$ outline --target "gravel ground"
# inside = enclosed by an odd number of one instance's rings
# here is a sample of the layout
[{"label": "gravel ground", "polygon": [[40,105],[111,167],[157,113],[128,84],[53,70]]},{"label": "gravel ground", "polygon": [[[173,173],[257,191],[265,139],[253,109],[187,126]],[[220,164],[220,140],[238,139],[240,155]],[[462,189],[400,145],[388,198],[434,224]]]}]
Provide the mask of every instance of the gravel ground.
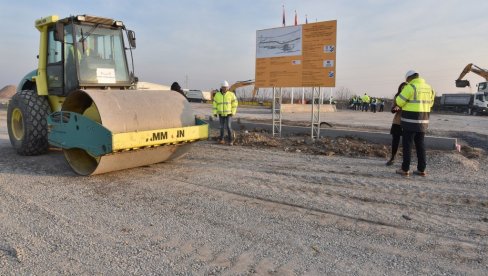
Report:
[{"label": "gravel ground", "polygon": [[210,141],[197,143],[185,159],[91,177],[77,177],[67,165],[61,152],[53,150],[49,154],[35,157],[22,157],[15,154],[8,141],[5,126],[5,112],[0,110],[0,245],[0,275],[106,274],[117,275],[137,274],[142,275],[313,275],[336,274],[370,275],[415,274],[444,275],[488,275],[488,190],[486,184],[488,171],[486,154],[473,160],[455,152],[428,152],[428,177],[413,176],[405,178],[394,174],[394,168],[384,166],[384,159],[372,157],[356,158],[305,154],[274,149],[217,145]]}]

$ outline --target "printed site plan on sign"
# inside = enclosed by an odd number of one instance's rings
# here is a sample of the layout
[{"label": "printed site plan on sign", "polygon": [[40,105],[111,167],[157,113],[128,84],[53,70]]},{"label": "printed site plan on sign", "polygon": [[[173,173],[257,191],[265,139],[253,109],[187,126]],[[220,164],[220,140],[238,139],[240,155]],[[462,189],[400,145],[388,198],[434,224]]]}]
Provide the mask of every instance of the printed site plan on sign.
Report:
[{"label": "printed site plan on sign", "polygon": [[261,30],[257,31],[256,42],[256,74],[255,78],[257,87],[335,87],[336,49],[336,40],[337,20],[329,21],[277,28]]}]

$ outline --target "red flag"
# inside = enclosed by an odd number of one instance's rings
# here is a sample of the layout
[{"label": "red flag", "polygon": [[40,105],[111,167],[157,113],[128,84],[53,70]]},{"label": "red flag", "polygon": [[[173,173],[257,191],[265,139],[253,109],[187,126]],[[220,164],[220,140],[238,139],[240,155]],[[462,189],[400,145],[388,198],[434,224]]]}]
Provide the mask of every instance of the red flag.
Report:
[{"label": "red flag", "polygon": [[298,24],[297,13],[295,9],[295,23],[294,21],[296,27]]},{"label": "red flag", "polygon": [[283,7],[283,12],[282,21],[282,25],[283,27],[286,26],[285,17],[285,13],[284,4]]}]

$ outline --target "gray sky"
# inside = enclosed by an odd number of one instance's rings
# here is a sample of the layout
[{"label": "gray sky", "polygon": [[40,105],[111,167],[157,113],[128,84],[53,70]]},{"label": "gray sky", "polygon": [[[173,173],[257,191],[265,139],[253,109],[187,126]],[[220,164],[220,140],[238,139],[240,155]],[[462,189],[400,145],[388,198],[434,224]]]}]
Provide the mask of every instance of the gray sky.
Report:
[{"label": "gray sky", "polygon": [[[299,24],[304,23],[307,13],[309,22],[333,20],[338,20],[337,59],[337,87],[345,87],[357,94],[367,93],[374,96],[392,96],[409,69],[415,69],[433,86],[437,93],[474,91],[476,87],[463,89],[455,87],[454,82],[464,67],[471,62],[483,68],[488,68],[487,21],[488,1],[478,0],[422,0],[400,1],[396,0],[332,1],[323,0],[281,1],[268,0],[230,1],[218,0],[187,1],[144,0],[134,1],[123,0],[49,1],[14,1],[0,0],[0,22],[3,27],[0,31],[0,86],[18,83],[21,77],[36,67],[37,61],[39,34],[34,27],[34,20],[54,13],[62,17],[78,14],[89,14],[119,19],[136,32],[138,46],[134,53],[136,73],[141,80],[167,84],[177,81],[184,85],[187,74],[190,89],[215,89],[224,78],[230,82],[254,78],[256,30],[280,27],[282,19],[282,4],[285,5],[287,26],[293,24],[295,9],[298,14]],[[484,79],[470,73],[467,78],[476,84]]]}]

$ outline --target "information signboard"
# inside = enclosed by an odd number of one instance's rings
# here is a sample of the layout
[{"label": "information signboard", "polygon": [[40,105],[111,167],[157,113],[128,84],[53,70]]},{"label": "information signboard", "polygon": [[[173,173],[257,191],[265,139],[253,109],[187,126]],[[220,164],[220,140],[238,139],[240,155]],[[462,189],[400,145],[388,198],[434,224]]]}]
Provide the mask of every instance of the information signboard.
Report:
[{"label": "information signboard", "polygon": [[277,28],[261,30],[257,31],[256,40],[256,68],[255,85],[260,88],[269,87],[335,87],[336,67],[336,42],[337,20],[329,21]]}]

